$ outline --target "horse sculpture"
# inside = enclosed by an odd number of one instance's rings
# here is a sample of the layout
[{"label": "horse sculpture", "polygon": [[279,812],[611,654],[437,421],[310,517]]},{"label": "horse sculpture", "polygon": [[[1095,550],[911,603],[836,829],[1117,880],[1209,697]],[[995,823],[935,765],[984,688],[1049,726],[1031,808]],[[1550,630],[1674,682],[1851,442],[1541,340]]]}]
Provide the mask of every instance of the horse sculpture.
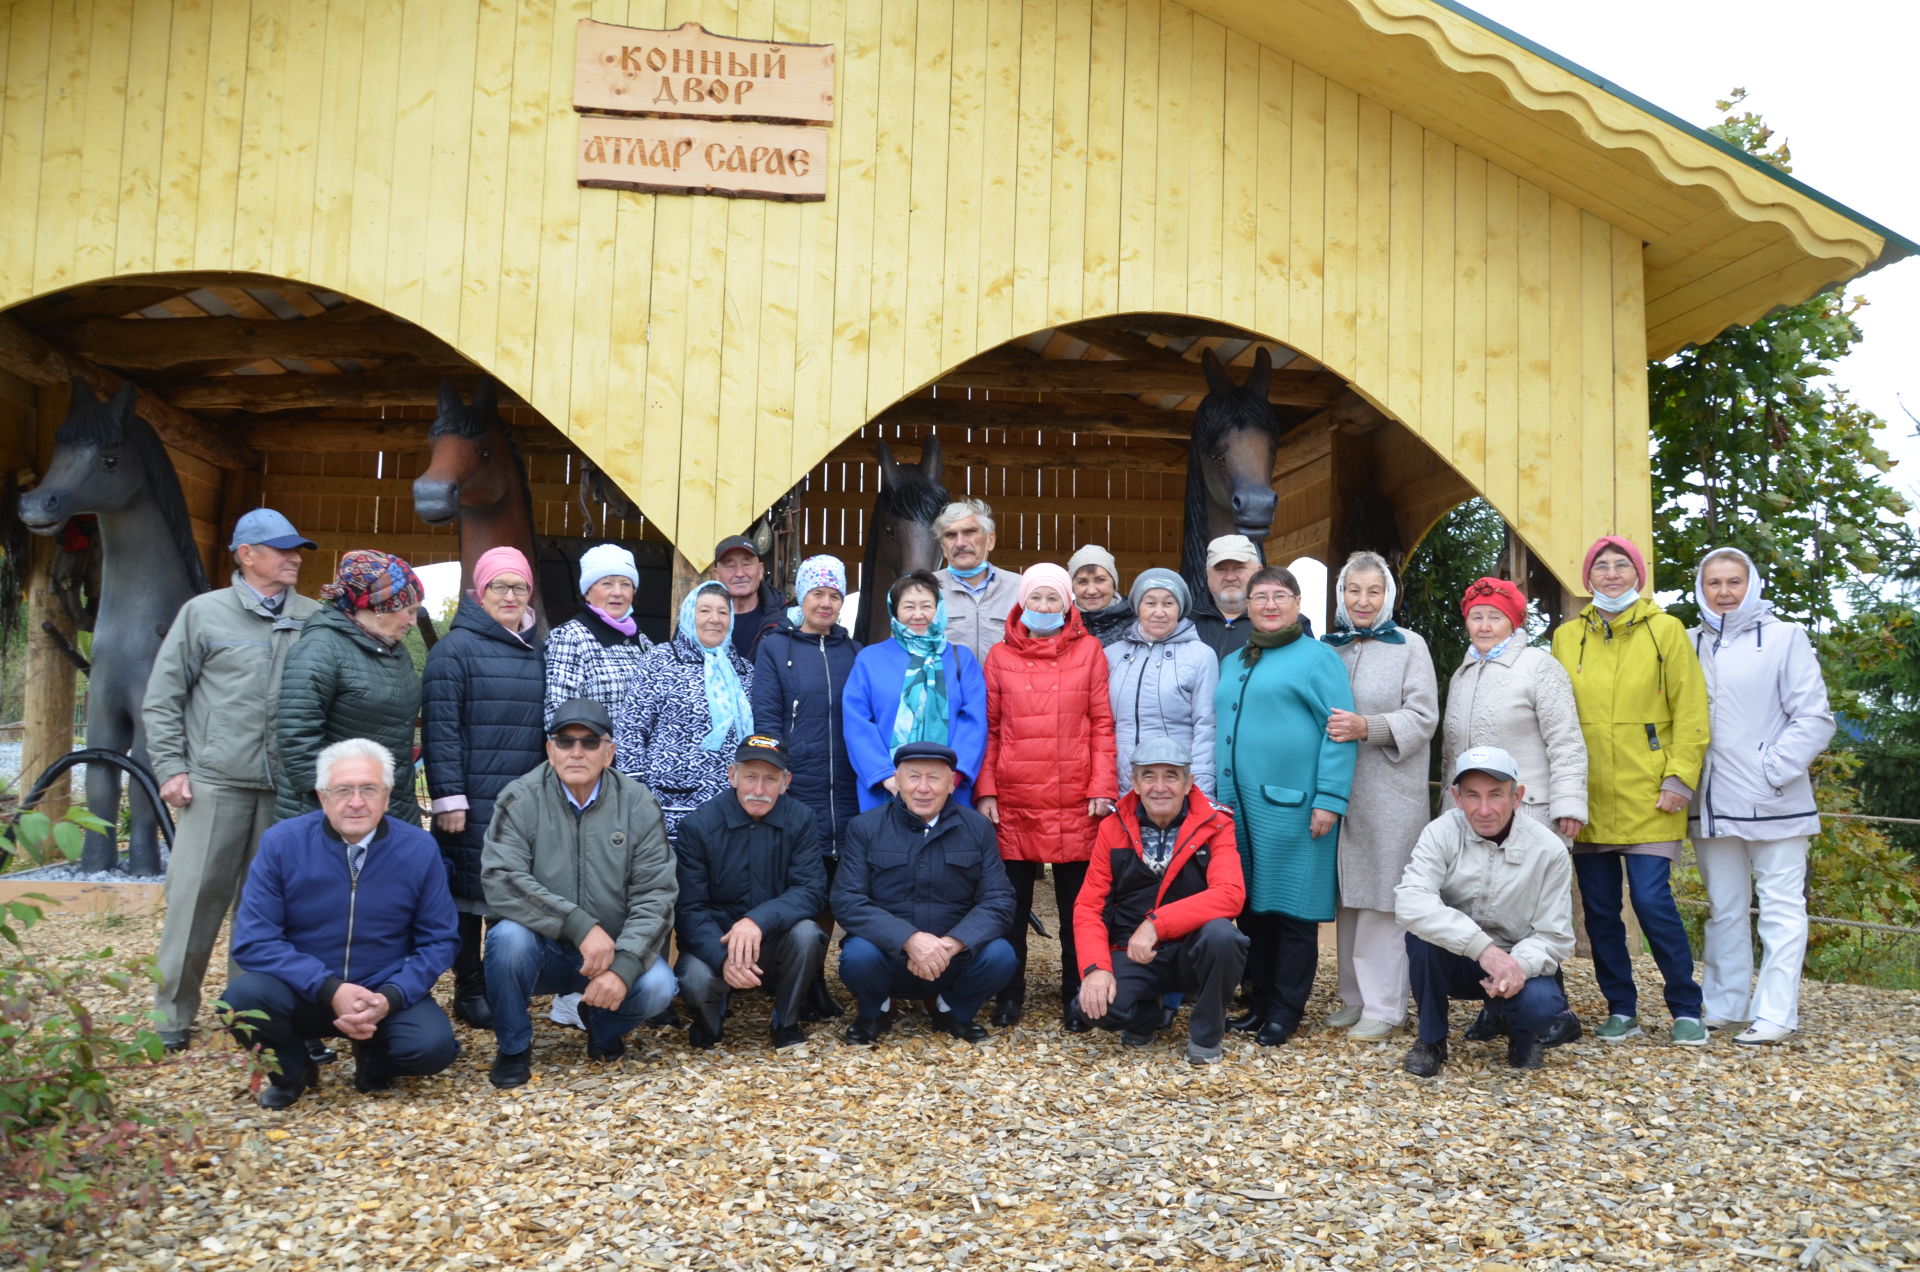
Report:
[{"label": "horse sculpture", "polygon": [[[525,466],[496,407],[497,389],[491,380],[483,381],[468,405],[450,380],[440,382],[438,414],[429,429],[429,467],[412,483],[415,513],[428,524],[441,525],[458,518],[463,592],[471,592],[475,561],[488,550],[502,545],[519,549],[533,566],[536,562],[532,506]],[[539,635],[545,636],[547,626],[542,598],[537,591],[532,599]]]},{"label": "horse sculpture", "polygon": [[867,529],[855,633],[863,644],[873,644],[891,637],[891,617],[887,605],[887,592],[902,575],[918,569],[935,570],[943,559],[938,537],[933,530],[933,522],[950,498],[941,481],[942,457],[938,437],[928,437],[918,466],[903,466],[896,461],[884,441],[876,444],[882,480]]},{"label": "horse sculpture", "polygon": [[1212,609],[1206,569],[1206,544],[1221,535],[1244,534],[1261,550],[1271,529],[1277,501],[1271,482],[1276,451],[1284,431],[1268,399],[1273,360],[1263,347],[1245,381],[1237,385],[1212,349],[1203,353],[1202,364],[1209,391],[1197,408],[1189,450],[1180,571],[1192,591],[1197,608]]},{"label": "horse sculpture", "polygon": [[[88,688],[86,746],[126,754],[145,766],[148,754],[141,712],[147,682],[164,634],[187,599],[209,589],[178,478],[161,440],[135,412],[136,387],[129,382],[105,404],[78,378],[74,380],[69,414],[56,432],[53,458],[39,484],[19,498],[19,517],[34,534],[55,535],[73,516],[97,514],[103,548],[103,566]],[[156,810],[139,798],[132,799],[127,863],[133,875],[159,875]],[[89,810],[111,828],[117,825],[121,782],[119,769],[107,764],[88,764],[86,787]],[[119,859],[111,830],[87,835],[80,864],[89,872],[116,869]]]}]

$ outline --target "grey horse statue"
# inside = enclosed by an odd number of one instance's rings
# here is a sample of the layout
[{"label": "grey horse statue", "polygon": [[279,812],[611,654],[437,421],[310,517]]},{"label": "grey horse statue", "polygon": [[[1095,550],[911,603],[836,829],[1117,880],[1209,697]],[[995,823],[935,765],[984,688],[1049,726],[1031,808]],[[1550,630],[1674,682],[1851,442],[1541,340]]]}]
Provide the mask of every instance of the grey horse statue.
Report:
[{"label": "grey horse statue", "polygon": [[1243,383],[1236,384],[1228,370],[1210,348],[1203,354],[1202,365],[1209,391],[1197,408],[1189,450],[1182,537],[1180,572],[1192,591],[1196,611],[1212,612],[1214,608],[1207,582],[1206,545],[1215,538],[1236,533],[1246,535],[1264,555],[1264,543],[1271,530],[1277,502],[1272,481],[1277,446],[1285,431],[1268,399],[1273,360],[1263,347]]},{"label": "grey horse statue", "polygon": [[[69,414],[56,432],[54,455],[43,478],[19,499],[18,516],[33,533],[52,536],[71,518],[90,512],[98,516],[103,552],[99,613],[95,625],[87,699],[86,746],[127,754],[144,766],[148,761],[141,711],[148,679],[163,637],[185,601],[209,588],[178,477],[162,442],[135,411],[136,387],[129,382],[104,404],[83,380],[75,378]],[[120,865],[111,827],[118,825],[121,773],[107,764],[89,764],[86,781],[88,808],[111,829],[87,834],[81,866],[90,873],[115,869]],[[127,868],[136,876],[161,874],[155,811],[143,799],[133,798]]]},{"label": "grey horse statue", "polygon": [[918,569],[939,569],[943,554],[932,523],[950,499],[941,481],[943,462],[939,438],[926,438],[918,466],[898,464],[884,441],[876,444],[881,481],[868,525],[860,584],[860,604],[854,630],[862,644],[873,644],[891,637],[891,618],[886,601],[888,589],[903,575]]}]

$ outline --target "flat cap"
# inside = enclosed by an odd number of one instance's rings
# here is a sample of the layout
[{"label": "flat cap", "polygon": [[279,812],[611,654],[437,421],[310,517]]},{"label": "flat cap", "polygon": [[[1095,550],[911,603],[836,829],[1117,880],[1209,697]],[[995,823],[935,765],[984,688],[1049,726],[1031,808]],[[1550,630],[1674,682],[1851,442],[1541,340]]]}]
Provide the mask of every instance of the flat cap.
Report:
[{"label": "flat cap", "polygon": [[1191,768],[1190,748],[1167,736],[1159,735],[1143,739],[1134,749],[1130,762],[1133,769],[1156,765],[1172,765],[1184,768]]},{"label": "flat cap", "polygon": [[894,751],[893,758],[896,767],[907,761],[916,759],[935,760],[957,769],[958,765],[958,756],[954,750],[942,744],[928,741],[917,741],[903,744]]}]

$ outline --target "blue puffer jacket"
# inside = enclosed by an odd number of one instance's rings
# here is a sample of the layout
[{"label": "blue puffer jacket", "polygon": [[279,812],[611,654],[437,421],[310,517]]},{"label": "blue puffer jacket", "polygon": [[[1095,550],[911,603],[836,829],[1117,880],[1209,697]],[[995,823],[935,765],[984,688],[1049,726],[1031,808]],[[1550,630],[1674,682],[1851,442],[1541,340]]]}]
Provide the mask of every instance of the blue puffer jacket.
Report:
[{"label": "blue puffer jacket", "polygon": [[[910,656],[897,639],[890,638],[861,649],[846,687],[842,718],[863,812],[885,804],[892,797],[882,784],[894,774],[892,735]],[[950,641],[942,660],[949,714],[949,744],[959,759],[959,782],[953,797],[962,806],[972,806],[974,781],[980,772],[987,744],[987,694],[983,670],[966,646]]]},{"label": "blue puffer jacket", "polygon": [[280,822],[266,831],[246,879],[231,938],[234,961],[249,971],[273,975],[310,1001],[326,1002],[343,981],[390,994],[400,1010],[428,997],[437,979],[452,965],[459,943],[456,912],[447,887],[445,865],[430,835],[388,816],[379,825],[356,885],[349,868],[345,844],[319,810]]},{"label": "blue puffer jacket", "polygon": [[465,829],[459,836],[437,836],[447,857],[449,879],[455,896],[482,906],[481,855],[496,796],[510,783],[545,760],[543,717],[545,677],[541,648],[507,631],[468,596],[462,598],[450,631],[440,638],[426,660],[423,682],[423,755],[430,797],[436,803],[448,797],[465,797],[467,814]]},{"label": "blue puffer jacket", "polygon": [[857,645],[844,629],[836,625],[824,636],[809,635],[783,615],[760,639],[751,693],[757,732],[779,739],[789,752],[794,777],[788,795],[811,807],[819,822],[823,851],[828,858],[837,858],[846,822],[859,811],[857,785],[847,749],[841,715],[846,685],[854,667]]}]

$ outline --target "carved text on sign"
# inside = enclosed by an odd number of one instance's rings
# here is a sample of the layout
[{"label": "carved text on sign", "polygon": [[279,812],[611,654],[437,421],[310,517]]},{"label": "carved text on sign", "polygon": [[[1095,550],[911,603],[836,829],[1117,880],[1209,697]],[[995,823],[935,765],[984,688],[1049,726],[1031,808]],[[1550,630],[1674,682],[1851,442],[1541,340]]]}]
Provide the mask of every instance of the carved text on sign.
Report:
[{"label": "carved text on sign", "polygon": [[627,27],[583,19],[577,27],[575,110],[608,114],[820,123],[832,121],[834,50],[830,45],[784,44],[714,35],[692,21],[670,31]]},{"label": "carved text on sign", "polygon": [[826,196],[826,129],[820,128],[692,119],[581,117],[577,183],[584,186],[666,193],[692,193],[769,198],[793,201],[820,201]]}]

